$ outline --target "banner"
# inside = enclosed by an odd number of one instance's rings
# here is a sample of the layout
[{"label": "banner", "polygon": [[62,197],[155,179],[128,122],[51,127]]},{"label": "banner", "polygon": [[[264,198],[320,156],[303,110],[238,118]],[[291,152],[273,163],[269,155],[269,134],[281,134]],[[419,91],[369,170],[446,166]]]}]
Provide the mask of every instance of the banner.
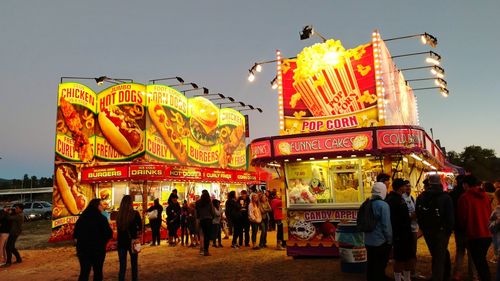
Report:
[{"label": "banner", "polygon": [[187,98],[180,92],[170,87],[163,85],[148,85],[146,89],[147,93],[147,102],[148,106],[146,138],[146,159],[151,162],[175,162],[183,165],[187,163],[187,143],[190,133],[189,126]]},{"label": "banner", "polygon": [[58,94],[55,149],[55,160],[69,162],[92,162],[95,152],[95,138],[96,110],[96,104],[97,100],[96,95],[91,89],[84,85],[70,82],[72,83],[63,83],[59,85]]},{"label": "banner", "polygon": [[96,134],[96,157],[101,161],[119,161],[135,159],[144,154],[145,130],[146,126],[145,109],[146,102],[145,95],[145,86],[141,84],[127,83],[113,86],[106,89],[99,93],[97,106],[98,118]]},{"label": "banner", "polygon": [[233,168],[243,168],[246,163],[245,124],[246,119],[241,113],[231,108],[224,108],[220,110],[219,136],[219,140],[221,147],[221,154],[219,164],[220,169],[228,167]]},{"label": "banner", "polygon": [[362,45],[350,50],[345,50],[339,41],[328,40],[324,43],[320,43],[305,48],[298,54],[297,59],[283,60],[280,74],[282,78],[283,98],[284,130],[281,134],[294,134],[374,126],[378,125],[377,108],[377,98],[373,59],[373,48],[371,44]]},{"label": "banner", "polygon": [[80,171],[80,166],[69,164],[56,164],[55,167],[53,192],[52,229],[52,234],[49,241],[54,242],[72,239],[74,224],[78,218],[78,216],[87,206],[90,201],[94,196],[92,187],[89,185],[80,183],[78,179],[78,175]]}]

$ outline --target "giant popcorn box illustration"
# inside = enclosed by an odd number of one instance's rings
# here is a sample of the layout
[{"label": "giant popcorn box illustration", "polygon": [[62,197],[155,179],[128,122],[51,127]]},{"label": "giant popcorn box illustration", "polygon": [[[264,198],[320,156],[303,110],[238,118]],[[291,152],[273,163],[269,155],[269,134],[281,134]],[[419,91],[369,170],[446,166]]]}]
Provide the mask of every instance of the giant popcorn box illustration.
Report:
[{"label": "giant popcorn box illustration", "polygon": [[356,49],[346,51],[339,40],[327,40],[326,42],[317,44],[304,48],[302,52],[297,56],[297,67],[294,74],[294,81],[293,86],[297,92],[301,93],[301,97],[313,116],[325,116],[343,114],[359,111],[365,108],[364,102],[359,101],[362,95],[355,76],[351,61],[351,57],[358,55]]}]

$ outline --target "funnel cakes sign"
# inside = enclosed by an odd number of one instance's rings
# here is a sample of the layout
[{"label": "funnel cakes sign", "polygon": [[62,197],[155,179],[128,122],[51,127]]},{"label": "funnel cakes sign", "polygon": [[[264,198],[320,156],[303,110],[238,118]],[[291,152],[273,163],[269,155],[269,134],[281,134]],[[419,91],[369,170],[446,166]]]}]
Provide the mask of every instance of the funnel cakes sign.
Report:
[{"label": "funnel cakes sign", "polygon": [[282,134],[294,134],[362,127],[369,127],[378,125],[377,112],[377,96],[375,82],[373,55],[373,48],[371,44],[363,45],[353,49],[345,50],[340,41],[332,40],[305,48],[298,54],[297,59],[283,60],[280,73],[283,82],[283,101],[284,127]]},{"label": "funnel cakes sign", "polygon": [[306,154],[311,154],[321,152],[344,151],[356,151],[371,150],[373,147],[372,138],[372,134],[371,130],[366,132],[362,132],[320,136],[306,137],[283,139],[273,140],[275,156],[282,156]]}]

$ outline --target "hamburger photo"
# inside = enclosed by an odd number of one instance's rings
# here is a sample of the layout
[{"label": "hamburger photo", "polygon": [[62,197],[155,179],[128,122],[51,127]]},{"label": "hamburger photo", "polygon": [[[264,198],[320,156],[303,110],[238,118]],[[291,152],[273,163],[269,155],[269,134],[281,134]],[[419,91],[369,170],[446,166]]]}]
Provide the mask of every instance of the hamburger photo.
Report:
[{"label": "hamburger photo", "polygon": [[192,136],[200,145],[210,146],[215,144],[217,140],[217,132],[219,116],[219,110],[213,103],[206,99],[201,97],[196,97],[189,100],[190,104],[191,115],[190,120],[190,128]]}]

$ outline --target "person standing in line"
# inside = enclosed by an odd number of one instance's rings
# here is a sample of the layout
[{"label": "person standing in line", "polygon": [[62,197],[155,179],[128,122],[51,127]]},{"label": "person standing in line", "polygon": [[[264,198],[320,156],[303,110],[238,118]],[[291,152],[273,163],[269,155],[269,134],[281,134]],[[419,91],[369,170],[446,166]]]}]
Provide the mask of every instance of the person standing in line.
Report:
[{"label": "person standing in line", "polygon": [[417,221],[422,232],[432,258],[432,280],[440,281],[450,279],[451,271],[451,267],[450,254],[448,250],[448,242],[455,223],[454,213],[452,199],[448,194],[444,192],[440,177],[436,174],[431,174],[428,179],[428,189],[423,192],[417,197],[416,204],[416,209]]},{"label": "person standing in line", "polygon": [[168,236],[169,246],[176,246],[176,242],[175,239],[177,236],[177,231],[180,224],[180,220],[181,208],[178,202],[178,198],[177,194],[172,193],[170,197],[170,202],[167,207],[166,211],[167,215],[167,220]]},{"label": "person standing in line", "polygon": [[244,241],[245,247],[249,247],[250,246],[249,242],[250,238],[250,228],[249,213],[248,208],[250,201],[248,194],[246,190],[242,190],[241,195],[238,201],[240,205],[241,218],[242,226],[242,232],[239,237],[239,247],[243,246],[243,238],[244,236]]},{"label": "person standing in line", "polygon": [[376,223],[374,230],[370,232],[365,232],[365,245],[367,252],[367,266],[366,277],[368,281],[382,281],[389,280],[385,274],[385,269],[389,260],[389,258],[392,242],[392,230],[390,208],[388,204],[383,200],[386,198],[387,188],[383,182],[375,182],[372,188],[371,204]]},{"label": "person standing in line", "polygon": [[[497,203],[495,208],[492,212],[491,217],[490,215],[489,229],[492,234],[494,240],[498,243],[500,242],[500,204],[499,206],[500,200],[500,189],[497,189],[494,194],[495,196],[496,203]],[[500,264],[497,260],[496,279],[498,281],[500,281]],[[496,254],[498,255],[498,249]]]},{"label": "person standing in line", "polygon": [[273,192],[271,204],[271,207],[273,212],[272,214],[274,218],[274,220],[276,224],[277,236],[276,235],[277,244],[276,249],[279,250],[284,250],[286,247],[286,241],[284,240],[283,229],[283,222],[282,224],[283,217],[282,202],[281,198],[277,196],[277,194]]},{"label": "person standing in line", "polygon": [[152,241],[151,246],[160,245],[161,238],[160,237],[160,229],[162,220],[162,216],[163,208],[159,202],[160,201],[157,197],[154,201],[154,205],[147,209],[148,214],[152,212],[156,212],[156,217],[150,217],[149,220],[150,225],[152,232]]},{"label": "person standing in line", "polygon": [[488,227],[489,218],[492,212],[489,198],[485,191],[480,187],[480,183],[473,175],[466,175],[463,180],[463,184],[466,191],[459,199],[458,203],[459,207],[458,216],[461,227],[465,229],[467,237],[467,245],[481,281],[490,280],[491,276],[486,256],[489,247],[491,243],[491,234]]},{"label": "person standing in line", "polygon": [[409,181],[405,179],[405,193],[403,193],[403,198],[407,206],[411,223],[412,238],[411,243],[411,258],[409,264],[410,270],[413,278],[421,278],[416,272],[416,268],[417,258],[416,254],[417,252],[418,230],[418,226],[416,214],[415,209],[415,200],[411,193],[411,185]]},{"label": "person standing in line", "polygon": [[221,241],[222,243],[221,226],[221,222],[222,212],[220,206],[220,201],[216,199],[213,199],[212,201],[214,209],[214,217],[212,223],[212,244],[214,248],[221,247],[223,247]]},{"label": "person standing in line", "polygon": [[22,231],[22,227],[24,220],[24,214],[23,212],[24,208],[23,204],[18,203],[14,205],[13,213],[8,216],[8,223],[10,226],[10,230],[6,245],[6,250],[7,258],[6,262],[4,266],[10,266],[12,261],[12,253],[16,258],[16,263],[21,263],[22,259],[17,249],[15,244],[18,238]]},{"label": "person standing in line", "polygon": [[410,262],[412,258],[413,246],[413,239],[411,225],[411,220],[407,205],[403,197],[406,191],[406,181],[400,178],[398,178],[393,180],[392,186],[393,190],[387,196],[386,201],[390,208],[391,223],[393,234],[393,257],[395,261],[394,264],[394,277],[395,281],[410,280],[411,276],[410,271]]},{"label": "person standing in line", "polygon": [[260,226],[262,222],[262,214],[260,206],[259,197],[260,196],[256,193],[252,193],[251,196],[250,204],[248,206],[248,212],[249,220],[251,225],[252,233],[251,237],[252,245],[252,249],[256,250],[260,248],[257,246],[256,241],[258,231]]},{"label": "person standing in line", "polygon": [[211,235],[212,222],[214,217],[214,210],[210,196],[207,190],[203,190],[201,197],[196,203],[196,216],[199,220],[203,235],[203,252],[200,252],[200,255],[208,256],[212,255],[209,252],[210,237]]},{"label": "person standing in line", "polygon": [[117,238],[117,244],[119,260],[119,281],[125,281],[125,276],[127,264],[127,253],[129,253],[131,260],[131,265],[132,281],[138,281],[138,253],[134,253],[132,249],[132,240],[137,239],[142,231],[142,221],[139,212],[133,209],[132,198],[130,195],[126,195],[122,198],[116,220],[118,237]]},{"label": "person standing in line", "polygon": [[449,194],[452,199],[456,221],[454,228],[455,247],[456,251],[454,264],[453,267],[452,280],[457,281],[461,280],[462,276],[461,271],[463,263],[465,259],[466,252],[468,256],[467,263],[468,261],[468,276],[472,279],[477,279],[477,273],[474,266],[469,250],[467,250],[467,239],[465,229],[461,228],[458,222],[458,209],[459,211],[458,201],[460,197],[465,191],[463,185],[463,175],[458,175],[455,180],[456,184],[453,189]]},{"label": "person standing in line", "polygon": [[264,195],[260,198],[260,206],[262,215],[261,230],[261,234],[259,243],[259,247],[262,248],[266,248],[267,246],[267,236],[268,228],[270,228],[270,214],[272,213],[272,209],[268,200],[268,196]]},{"label": "person standing in line", "polygon": [[238,238],[242,239],[242,218],[241,207],[237,200],[235,191],[230,191],[228,194],[228,199],[226,202],[226,212],[228,220],[231,221],[233,228],[233,232],[232,243],[231,247],[236,249],[240,248],[237,242]]},{"label": "person standing in line", "polygon": [[199,232],[196,220],[196,214],[195,203],[191,202],[188,206],[187,223],[187,227],[189,231],[190,239],[191,243],[189,247],[194,247],[198,246],[199,240]]},{"label": "person standing in line", "polygon": [[82,213],[76,222],[73,237],[76,241],[76,248],[80,266],[80,274],[78,280],[80,281],[89,280],[89,275],[92,267],[94,273],[93,278],[94,281],[98,281],[103,280],[103,266],[106,254],[106,244],[112,236],[112,230],[106,217],[102,215],[104,208],[101,203],[101,199],[92,199],[89,203],[87,207]]},{"label": "person standing in line", "polygon": [[1,266],[5,264],[7,259],[6,246],[10,230],[8,219],[9,212],[9,208],[5,207],[0,211],[0,266]]},{"label": "person standing in line", "polygon": [[181,244],[182,246],[186,245],[187,246],[189,242],[189,238],[188,229],[187,219],[189,212],[189,208],[187,202],[187,200],[184,200],[181,209],[180,219],[181,237]]}]

